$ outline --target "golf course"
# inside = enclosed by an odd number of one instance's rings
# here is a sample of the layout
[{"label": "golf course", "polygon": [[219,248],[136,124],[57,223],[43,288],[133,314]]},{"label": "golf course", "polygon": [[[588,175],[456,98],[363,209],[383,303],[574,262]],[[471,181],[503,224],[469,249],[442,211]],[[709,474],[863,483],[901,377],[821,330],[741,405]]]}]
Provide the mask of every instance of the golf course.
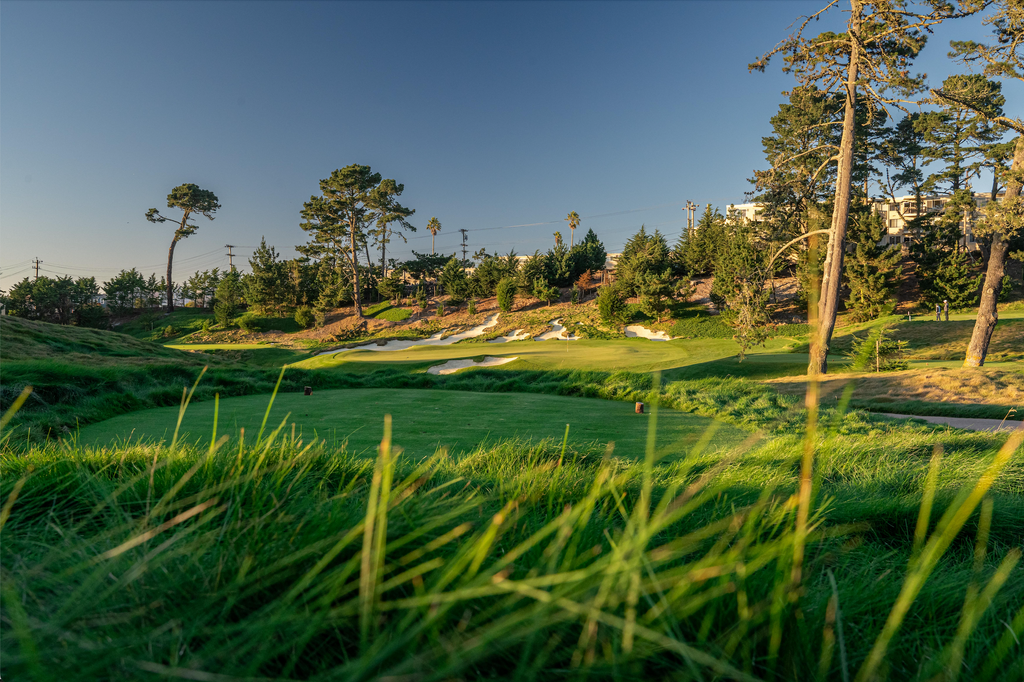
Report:
[{"label": "golf course", "polygon": [[0,180],[0,680],[49,682],[1024,682],[1024,32],[1024,0],[573,2],[99,2],[3,2],[0,29]]}]

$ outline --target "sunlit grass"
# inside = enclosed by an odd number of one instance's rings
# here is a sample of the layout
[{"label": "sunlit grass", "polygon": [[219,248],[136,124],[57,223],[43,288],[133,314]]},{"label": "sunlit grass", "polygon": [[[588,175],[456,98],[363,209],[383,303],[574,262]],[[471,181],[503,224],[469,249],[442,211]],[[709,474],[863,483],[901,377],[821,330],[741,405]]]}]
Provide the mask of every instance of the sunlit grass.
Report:
[{"label": "sunlit grass", "polygon": [[[1018,562],[1024,535],[1024,458],[1020,437],[881,427],[824,413],[821,429],[712,453],[702,439],[668,462],[651,447],[642,461],[617,458],[611,449],[569,447],[559,440],[496,443],[457,459],[442,452],[424,460],[403,455],[386,419],[376,461],[298,439],[285,419],[207,447],[131,445],[96,450],[69,442],[22,446],[4,442],[2,487],[4,667],[11,679],[138,679],[153,675],[183,679],[612,679],[1018,679],[1023,672],[1024,584]],[[813,458],[813,484],[801,494],[799,460],[806,445]]]}]

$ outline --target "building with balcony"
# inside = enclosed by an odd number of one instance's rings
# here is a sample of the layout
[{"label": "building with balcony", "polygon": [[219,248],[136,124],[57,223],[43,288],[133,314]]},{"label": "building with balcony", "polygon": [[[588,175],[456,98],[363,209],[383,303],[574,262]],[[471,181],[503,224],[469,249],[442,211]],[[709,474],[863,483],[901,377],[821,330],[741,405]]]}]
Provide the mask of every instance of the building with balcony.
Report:
[{"label": "building with balcony", "polygon": [[[908,222],[919,215],[917,203],[913,194],[892,199],[872,199],[872,210],[882,218],[886,230],[879,244],[908,249],[911,242],[920,237],[920,231],[908,226]],[[961,231],[960,246],[969,251],[977,251],[979,247],[972,230],[980,215],[980,211],[991,199],[991,193],[973,193],[978,210],[970,214],[965,214],[961,221]],[[729,205],[725,216],[734,220],[749,221],[758,219],[761,211],[761,205],[757,203]],[[921,196],[920,214],[938,214],[951,198],[946,196]]]}]

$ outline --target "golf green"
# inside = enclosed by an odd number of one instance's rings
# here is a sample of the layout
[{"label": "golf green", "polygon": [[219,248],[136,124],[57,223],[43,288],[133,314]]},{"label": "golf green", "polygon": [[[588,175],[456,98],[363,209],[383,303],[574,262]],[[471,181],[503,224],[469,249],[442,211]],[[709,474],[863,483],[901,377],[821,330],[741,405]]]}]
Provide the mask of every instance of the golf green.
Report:
[{"label": "golf green", "polygon": [[[371,454],[381,439],[384,415],[393,415],[393,442],[413,457],[429,456],[442,446],[454,454],[466,453],[483,443],[512,438],[538,440],[550,438],[561,442],[568,423],[570,443],[576,445],[616,443],[615,454],[626,458],[640,458],[644,454],[650,415],[635,415],[633,403],[545,395],[406,389],[346,389],[317,391],[308,397],[300,393],[277,394],[266,426],[269,433],[289,415],[285,433],[291,438],[293,422],[296,438],[322,438],[336,447],[347,441],[348,451]],[[708,446],[713,449],[729,448],[750,435],[732,426],[703,417],[671,410],[661,410],[657,418],[657,456],[671,460],[685,455],[709,428],[714,428]],[[157,408],[119,416],[81,429],[79,442],[89,445],[105,445],[118,441],[168,441],[173,437],[178,408]],[[268,394],[220,400],[218,416],[218,437],[227,434],[235,444],[244,428],[246,441],[257,437],[269,399]],[[214,402],[190,404],[181,426],[179,440],[208,444],[213,428]]]}]

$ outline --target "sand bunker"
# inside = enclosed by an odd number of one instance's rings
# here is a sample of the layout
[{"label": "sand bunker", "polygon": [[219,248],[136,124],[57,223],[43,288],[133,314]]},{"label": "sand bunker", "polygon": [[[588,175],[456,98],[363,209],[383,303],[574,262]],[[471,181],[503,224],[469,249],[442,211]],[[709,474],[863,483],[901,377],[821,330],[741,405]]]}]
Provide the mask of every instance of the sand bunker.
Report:
[{"label": "sand bunker", "polygon": [[550,339],[573,340],[579,340],[579,338],[570,332],[566,337],[561,334],[566,330],[561,324],[561,319],[551,320],[552,331],[546,332],[535,337],[534,341],[541,341]]},{"label": "sand bunker", "polygon": [[654,341],[669,341],[673,339],[666,332],[660,331],[653,331],[639,325],[630,325],[625,328],[625,335],[628,337],[636,337],[645,338]]},{"label": "sand bunker", "polygon": [[462,340],[479,336],[483,334],[487,328],[493,327],[497,322],[499,314],[495,313],[481,324],[466,331],[448,336],[443,339],[444,331],[438,333],[426,339],[404,340],[393,340],[383,344],[370,343],[354,347],[350,349],[346,348],[326,351],[317,355],[329,355],[351,350],[388,351],[405,350],[415,346],[429,346],[450,345]]},{"label": "sand bunker", "polygon": [[437,375],[445,375],[454,373],[462,369],[473,367],[488,367],[500,365],[508,363],[518,359],[517,357],[500,357],[486,356],[482,362],[475,362],[471,359],[463,359],[451,360],[443,364],[433,366],[427,369],[427,373]]},{"label": "sand bunker", "polygon": [[511,335],[503,336],[488,340],[487,343],[503,343],[530,339],[530,334],[525,334],[523,329],[518,329]]}]

